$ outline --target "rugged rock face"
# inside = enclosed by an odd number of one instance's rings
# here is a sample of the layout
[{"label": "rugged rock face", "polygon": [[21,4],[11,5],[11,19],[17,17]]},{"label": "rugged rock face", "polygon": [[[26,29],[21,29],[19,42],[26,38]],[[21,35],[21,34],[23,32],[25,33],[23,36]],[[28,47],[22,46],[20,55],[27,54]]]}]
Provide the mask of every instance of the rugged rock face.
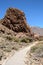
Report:
[{"label": "rugged rock face", "polygon": [[9,8],[6,13],[5,17],[3,18],[1,23],[5,26],[14,31],[15,32],[21,32],[30,33],[31,34],[30,26],[27,25],[25,16],[24,12],[21,11],[15,8],[16,9],[12,8]]}]

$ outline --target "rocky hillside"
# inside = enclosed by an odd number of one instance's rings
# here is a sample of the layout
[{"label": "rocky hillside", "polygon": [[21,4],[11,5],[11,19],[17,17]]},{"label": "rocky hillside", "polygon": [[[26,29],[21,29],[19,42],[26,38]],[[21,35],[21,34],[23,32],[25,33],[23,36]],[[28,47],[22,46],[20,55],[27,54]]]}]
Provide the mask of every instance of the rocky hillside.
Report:
[{"label": "rocky hillside", "polygon": [[[30,26],[27,25],[26,17],[25,16],[24,12],[22,12],[22,11],[15,8],[9,8],[6,12],[6,13],[3,19],[0,20],[0,65],[2,65],[2,64],[7,57],[9,57],[12,53],[13,52],[17,51],[19,49],[28,45],[30,45],[28,44],[34,40],[33,35],[31,32],[31,30]],[[11,53],[11,54],[10,55],[10,53]]]},{"label": "rocky hillside", "polygon": [[35,33],[31,32],[34,30],[31,30],[30,26],[28,25],[27,24],[26,18],[24,12],[15,8],[10,8],[8,9],[7,9],[6,13],[3,19],[0,20],[0,65],[2,65],[3,61],[4,60],[8,57],[9,57],[11,52],[14,52],[20,49],[21,48],[26,46],[30,44],[30,42],[33,42],[36,38],[37,40],[39,36],[33,34]]}]

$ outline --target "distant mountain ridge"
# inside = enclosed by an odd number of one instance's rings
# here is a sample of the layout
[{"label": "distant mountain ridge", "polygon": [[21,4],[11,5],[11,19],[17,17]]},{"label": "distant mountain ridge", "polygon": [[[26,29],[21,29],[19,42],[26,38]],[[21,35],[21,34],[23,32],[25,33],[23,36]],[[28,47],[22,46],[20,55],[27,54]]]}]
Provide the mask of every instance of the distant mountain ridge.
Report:
[{"label": "distant mountain ridge", "polygon": [[43,36],[43,28],[37,27],[33,27],[35,26],[31,27],[32,32],[39,34],[41,36]]}]

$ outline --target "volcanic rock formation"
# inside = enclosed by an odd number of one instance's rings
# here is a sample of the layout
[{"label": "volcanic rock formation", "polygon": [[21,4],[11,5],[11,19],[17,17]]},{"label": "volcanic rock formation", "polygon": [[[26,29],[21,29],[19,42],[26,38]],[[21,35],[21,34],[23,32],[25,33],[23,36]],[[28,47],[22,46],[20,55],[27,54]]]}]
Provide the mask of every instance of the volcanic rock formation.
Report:
[{"label": "volcanic rock formation", "polygon": [[7,27],[15,32],[21,32],[30,33],[31,34],[30,26],[28,26],[26,22],[26,18],[24,12],[21,11],[15,8],[9,8],[6,13],[5,17],[3,18],[1,22],[2,24],[3,25]]}]

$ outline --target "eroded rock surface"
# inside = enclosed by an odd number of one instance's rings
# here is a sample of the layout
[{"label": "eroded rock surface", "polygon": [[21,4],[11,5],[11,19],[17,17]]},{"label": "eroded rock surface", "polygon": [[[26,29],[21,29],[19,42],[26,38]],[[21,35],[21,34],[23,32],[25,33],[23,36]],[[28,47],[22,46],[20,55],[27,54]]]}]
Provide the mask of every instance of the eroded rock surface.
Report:
[{"label": "eroded rock surface", "polygon": [[25,32],[28,33],[26,32],[31,33],[30,26],[28,26],[26,22],[26,18],[24,12],[21,11],[15,8],[9,8],[6,13],[5,17],[3,18],[1,23],[5,26],[12,30],[16,32]]}]

